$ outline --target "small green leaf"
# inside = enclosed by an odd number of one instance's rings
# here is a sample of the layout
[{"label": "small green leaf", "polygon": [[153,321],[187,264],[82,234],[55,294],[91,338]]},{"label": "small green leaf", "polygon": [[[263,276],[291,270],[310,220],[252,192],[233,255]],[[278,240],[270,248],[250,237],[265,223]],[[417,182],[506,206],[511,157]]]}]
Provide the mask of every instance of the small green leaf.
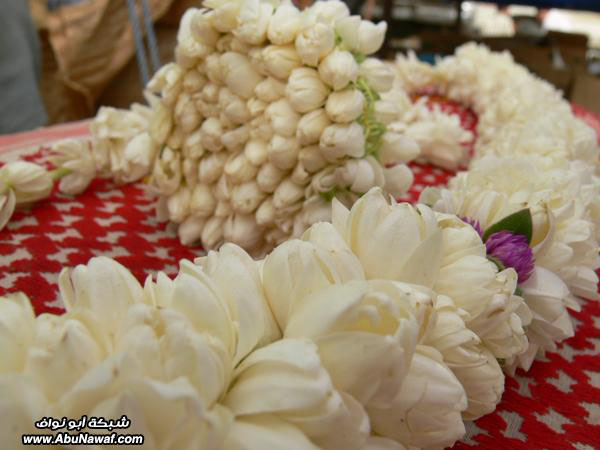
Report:
[{"label": "small green leaf", "polygon": [[514,294],[518,296],[523,296],[523,290],[518,286],[516,286]]},{"label": "small green leaf", "polygon": [[483,241],[485,242],[492,234],[503,231],[508,231],[514,234],[522,235],[526,237],[529,244],[531,242],[532,234],[532,217],[529,209],[523,209],[504,218],[486,229],[483,235]]}]

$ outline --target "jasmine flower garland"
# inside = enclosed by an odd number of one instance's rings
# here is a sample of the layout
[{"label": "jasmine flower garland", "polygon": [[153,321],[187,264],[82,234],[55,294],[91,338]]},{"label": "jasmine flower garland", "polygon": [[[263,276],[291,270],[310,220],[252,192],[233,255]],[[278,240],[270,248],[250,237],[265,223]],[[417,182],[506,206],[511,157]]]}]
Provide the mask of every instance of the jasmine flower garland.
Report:
[{"label": "jasmine flower garland", "polygon": [[[159,215],[178,224],[183,243],[202,242],[207,249],[221,247],[192,262],[183,260],[175,280],[161,274],[140,285],[126,268],[103,256],[61,274],[58,282],[67,313],[34,317],[29,300],[21,293],[0,300],[0,411],[0,448],[20,448],[19,434],[33,432],[38,417],[127,416],[145,436],[148,448],[309,449],[439,448],[451,445],[465,434],[464,423],[494,411],[504,391],[504,372],[530,368],[534,359],[574,333],[568,310],[579,308],[575,296],[597,298],[599,196],[598,147],[586,127],[574,119],[557,93],[503,56],[469,44],[434,67],[420,65],[413,57],[398,60],[396,81],[387,64],[369,56],[381,46],[386,28],[350,15],[342,1],[319,2],[302,13],[288,2],[205,0],[205,10],[190,9],[181,21],[175,62],[160,69],[147,88],[148,106],[135,105],[128,111],[102,108],[92,125],[93,141],[66,141],[54,147],[55,172],[22,161],[0,168],[0,226],[6,224],[16,204],[44,199],[59,178],[62,191],[77,194],[98,174],[125,183],[147,178],[157,194]],[[438,110],[427,114],[423,99],[414,106],[402,86],[410,91],[433,87],[447,96],[474,106],[481,117],[476,159],[444,189],[425,189],[418,206],[395,202],[391,197],[407,190],[413,176],[403,163],[420,156],[448,167],[459,165],[465,157],[459,125]],[[266,257],[254,261],[244,249]]]}]

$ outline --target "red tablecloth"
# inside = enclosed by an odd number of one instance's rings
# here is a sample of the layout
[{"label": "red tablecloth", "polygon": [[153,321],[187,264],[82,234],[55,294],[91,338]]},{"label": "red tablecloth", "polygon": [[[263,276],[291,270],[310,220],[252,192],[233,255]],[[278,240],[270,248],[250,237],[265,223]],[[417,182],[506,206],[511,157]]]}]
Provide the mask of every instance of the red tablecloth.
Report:
[{"label": "red tablecloth", "polygon": [[[153,201],[140,185],[117,187],[105,180],[98,180],[83,194],[74,198],[55,192],[50,199],[36,204],[28,212],[17,212],[6,228],[0,232],[0,294],[22,290],[30,297],[37,313],[62,311],[56,283],[61,267],[85,263],[94,255],[106,255],[114,258],[129,268],[141,282],[150,273],[162,270],[170,274],[176,273],[179,259],[199,256],[203,251],[184,247],[179,243],[173,230],[154,219]],[[504,396],[496,412],[468,425],[468,435],[454,448],[519,449],[600,449],[600,303],[586,302],[580,313],[572,313],[578,334],[561,345],[557,353],[548,354],[544,360],[536,362],[528,373],[518,372],[515,378],[507,378]],[[43,161],[47,150],[39,145],[68,136],[84,136],[87,132],[87,123],[78,123],[19,135],[0,137],[0,162],[20,157],[34,161]],[[452,174],[430,166],[413,164],[415,182],[406,200],[415,201],[425,186],[444,185]],[[460,115],[464,126],[473,130],[477,122],[474,114],[454,105],[445,105]],[[600,122],[598,118],[574,106],[575,111],[600,132]]]}]

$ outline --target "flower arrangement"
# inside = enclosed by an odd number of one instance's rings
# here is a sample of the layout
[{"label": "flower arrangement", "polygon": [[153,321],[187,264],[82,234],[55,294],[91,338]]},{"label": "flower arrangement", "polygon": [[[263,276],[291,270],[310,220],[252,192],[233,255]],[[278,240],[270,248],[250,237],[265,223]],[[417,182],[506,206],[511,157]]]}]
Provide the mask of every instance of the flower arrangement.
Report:
[{"label": "flower arrangement", "polygon": [[[386,28],[350,16],[342,2],[319,2],[302,13],[286,2],[210,0],[206,10],[188,10],[181,23],[175,62],[162,68],[147,87],[148,106],[135,105],[128,111],[103,108],[92,123],[93,141],[63,141],[53,149],[54,172],[22,161],[1,168],[0,226],[4,226],[16,205],[46,198],[57,179],[62,192],[77,194],[98,174],[125,183],[146,179],[158,196],[158,215],[177,224],[183,243],[202,242],[206,249],[221,247],[194,261],[182,261],[174,280],[161,273],[141,285],[125,267],[103,256],[61,274],[58,282],[67,313],[35,316],[26,295],[14,294],[0,300],[0,425],[0,448],[19,448],[21,434],[32,433],[39,417],[128,416],[132,425],[127,433],[142,433],[148,448],[299,449],[394,449],[441,448],[454,444],[465,432],[463,420],[474,420],[495,410],[504,390],[504,372],[529,369],[534,359],[575,333],[568,312],[579,307],[580,298],[597,299],[600,206],[597,170],[598,146],[591,131],[574,117],[556,91],[515,64],[509,57],[470,43],[432,67],[407,56],[391,66],[367,55],[379,49]],[[472,106],[480,116],[476,154],[467,171],[457,173],[446,188],[426,189],[416,207],[392,200],[410,185],[412,177],[404,163],[419,157],[447,168],[459,168],[469,157],[462,143],[472,139],[454,119],[409,96],[434,91]]]}]

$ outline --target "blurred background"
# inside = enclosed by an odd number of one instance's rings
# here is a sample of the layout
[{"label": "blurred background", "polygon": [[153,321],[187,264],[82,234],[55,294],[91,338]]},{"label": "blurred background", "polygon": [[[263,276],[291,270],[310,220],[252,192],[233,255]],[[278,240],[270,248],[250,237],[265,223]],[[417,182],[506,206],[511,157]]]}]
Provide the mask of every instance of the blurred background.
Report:
[{"label": "blurred background", "polygon": [[[172,61],[179,19],[187,8],[202,5],[202,0],[0,0],[0,90],[0,134],[92,117],[100,105],[126,107],[134,101],[143,101],[142,86],[159,65]],[[483,2],[452,0],[348,0],[351,11],[374,21],[386,20],[388,25],[387,39],[379,55],[392,60],[397,52],[413,50],[424,60],[433,62],[437,56],[451,54],[457,46],[472,40],[484,43],[494,50],[509,50],[517,61],[561,89],[566,98],[596,113],[600,113],[600,0],[520,0],[519,4],[505,1]],[[313,2],[300,0],[296,4],[302,7]]]}]

